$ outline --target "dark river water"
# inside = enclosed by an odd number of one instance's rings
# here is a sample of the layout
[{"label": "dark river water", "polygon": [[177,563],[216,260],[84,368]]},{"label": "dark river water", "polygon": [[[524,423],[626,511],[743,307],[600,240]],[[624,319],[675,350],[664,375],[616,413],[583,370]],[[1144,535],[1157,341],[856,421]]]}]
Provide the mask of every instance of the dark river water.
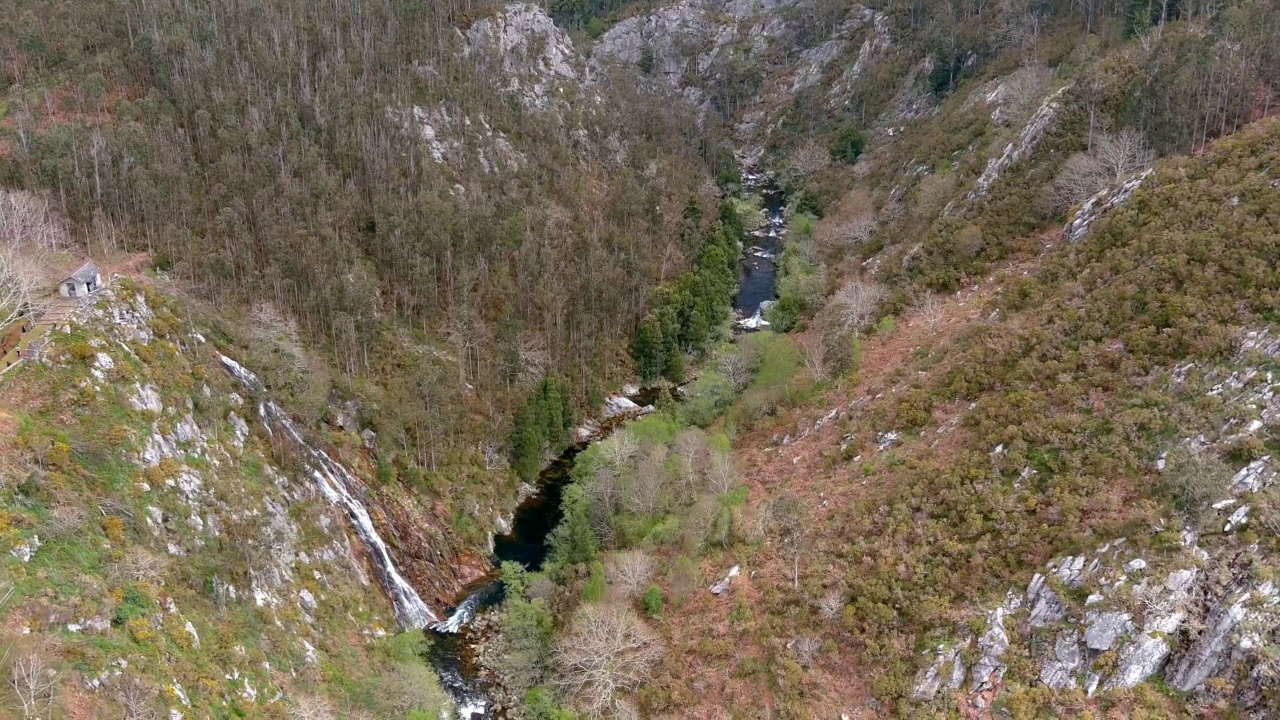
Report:
[{"label": "dark river water", "polygon": [[[459,706],[463,720],[476,720],[494,717],[488,684],[475,660],[474,645],[478,639],[472,622],[478,615],[502,602],[504,590],[497,570],[503,562],[514,561],[531,570],[541,570],[549,552],[548,536],[562,518],[561,502],[565,488],[571,480],[575,458],[590,443],[578,443],[569,447],[540,472],[536,485],[538,492],[524,499],[515,510],[509,534],[494,536],[493,572],[464,592],[464,597],[442,626],[426,629],[432,641],[429,659],[440,677],[442,686]],[[655,388],[646,388],[627,398],[641,407],[653,405],[662,391]],[[606,435],[620,423],[607,421],[602,424],[600,435]]]},{"label": "dark river water", "polygon": [[735,312],[740,319],[748,319],[761,311],[761,303],[774,300],[776,296],[776,275],[775,258],[781,250],[781,242],[785,229],[784,197],[781,190],[770,176],[757,173],[745,173],[744,178],[744,190],[750,193],[760,193],[766,217],[766,225],[750,232],[748,239],[749,244],[744,250],[740,268],[738,291],[733,304]]},{"label": "dark river water", "polygon": [[[442,686],[459,706],[463,720],[477,720],[501,716],[493,711],[490,688],[475,660],[476,632],[471,622],[479,615],[501,602],[503,591],[497,568],[505,561],[514,561],[531,570],[540,570],[548,554],[547,537],[563,517],[560,505],[564,489],[570,481],[576,455],[586,447],[585,443],[571,446],[541,472],[537,481],[537,493],[526,498],[516,509],[509,534],[494,537],[494,572],[468,589],[448,620],[426,631],[432,639],[430,659],[440,677]],[[740,330],[759,330],[763,304],[776,298],[775,258],[780,251],[785,227],[784,195],[771,176],[756,172],[746,172],[742,188],[747,194],[760,193],[766,217],[766,226],[750,231],[741,259],[738,292],[732,303]],[[646,389],[628,399],[643,407],[656,402],[658,389]],[[613,426],[606,422],[601,434],[607,434]]]}]

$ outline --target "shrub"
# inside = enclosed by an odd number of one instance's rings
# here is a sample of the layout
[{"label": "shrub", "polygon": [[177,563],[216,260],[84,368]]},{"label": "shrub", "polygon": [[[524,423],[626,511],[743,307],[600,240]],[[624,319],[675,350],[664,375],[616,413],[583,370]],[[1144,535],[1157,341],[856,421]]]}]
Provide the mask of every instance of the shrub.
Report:
[{"label": "shrub", "polygon": [[552,692],[544,687],[536,687],[529,690],[524,699],[524,716],[530,720],[575,720],[576,716],[573,712],[562,708],[558,705]]},{"label": "shrub", "polygon": [[606,573],[604,566],[601,562],[597,561],[592,563],[591,570],[591,575],[582,592],[582,598],[584,602],[593,603],[603,600],[607,587]]},{"label": "shrub", "polygon": [[795,328],[800,318],[802,311],[801,303],[794,296],[788,295],[782,297],[764,313],[765,319],[771,323],[771,328],[778,332],[787,332]]},{"label": "shrub", "polygon": [[838,130],[830,148],[830,153],[833,160],[844,162],[851,165],[857,162],[865,147],[865,139],[858,127],[851,123],[847,123]]},{"label": "shrub", "polygon": [[127,630],[135,642],[140,643],[148,643],[155,639],[156,634],[146,617],[134,617],[126,623]]},{"label": "shrub", "polygon": [[1160,477],[1159,488],[1163,494],[1167,495],[1176,507],[1186,513],[1195,523],[1204,520],[1213,503],[1222,495],[1231,475],[1230,469],[1215,457],[1182,447],[1170,451],[1166,459],[1166,467]]},{"label": "shrub", "polygon": [[67,348],[67,351],[74,360],[82,363],[86,362],[95,357],[96,354],[93,348],[86,342],[80,341],[71,343]]},{"label": "shrub", "polygon": [[543,679],[554,629],[552,619],[542,600],[529,601],[517,596],[508,596],[498,617],[498,639],[497,668],[507,687],[519,691],[533,687]]},{"label": "shrub", "polygon": [[648,587],[643,597],[643,602],[646,612],[650,618],[654,618],[660,615],[662,607],[662,593],[661,589],[658,585],[654,584]]},{"label": "shrub", "polygon": [[102,522],[102,526],[105,534],[110,541],[114,543],[120,543],[124,541],[124,522],[117,516],[111,515],[104,518]]}]

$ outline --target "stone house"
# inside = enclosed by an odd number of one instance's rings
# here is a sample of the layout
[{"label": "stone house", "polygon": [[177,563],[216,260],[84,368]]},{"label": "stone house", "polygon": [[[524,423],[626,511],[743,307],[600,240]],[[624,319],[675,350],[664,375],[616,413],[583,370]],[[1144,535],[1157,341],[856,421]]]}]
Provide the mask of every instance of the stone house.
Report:
[{"label": "stone house", "polygon": [[58,287],[59,295],[63,297],[84,297],[94,292],[99,288],[101,281],[101,275],[99,267],[91,261],[87,261],[79,268],[61,281]]}]

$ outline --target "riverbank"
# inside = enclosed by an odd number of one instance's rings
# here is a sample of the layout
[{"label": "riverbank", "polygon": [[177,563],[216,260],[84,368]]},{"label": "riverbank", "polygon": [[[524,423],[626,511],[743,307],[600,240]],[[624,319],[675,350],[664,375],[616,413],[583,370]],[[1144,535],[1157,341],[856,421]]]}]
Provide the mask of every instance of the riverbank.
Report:
[{"label": "riverbank", "polygon": [[660,393],[675,391],[664,387],[641,388],[627,385],[621,394],[607,399],[598,420],[590,420],[575,429],[575,442],[541,469],[535,486],[524,485],[510,523],[510,532],[492,537],[492,569],[485,577],[470,585],[457,597],[457,603],[444,620],[425,629],[433,641],[428,657],[440,676],[441,684],[457,704],[464,719],[505,717],[504,709],[521,699],[506,696],[496,677],[483,660],[485,643],[495,629],[486,613],[501,603],[505,595],[500,575],[503,563],[513,562],[531,571],[541,570],[548,554],[547,537],[561,520],[563,491],[571,481],[575,457],[593,443],[604,439],[627,422],[653,412]]},{"label": "riverbank", "polygon": [[[507,598],[501,577],[503,563],[512,563],[527,573],[540,574],[550,551],[548,537],[564,520],[564,491],[582,472],[574,473],[579,456],[631,421],[656,412],[661,394],[668,391],[678,401],[675,386],[656,384],[646,388],[627,386],[620,394],[607,399],[596,420],[587,421],[575,428],[572,445],[542,468],[534,485],[522,488],[519,503],[507,525],[511,531],[491,538],[493,570],[482,580],[470,586],[446,619],[427,628],[433,640],[430,658],[444,686],[467,719],[505,717],[507,708],[516,707],[525,701],[523,688],[508,688],[499,667],[510,660],[494,647],[500,644],[500,618],[491,612]],[[711,336],[731,340],[730,327],[741,332],[768,329],[763,313],[775,297],[776,274],[774,264],[785,230],[784,194],[769,175],[749,171],[745,176],[743,190],[759,197],[764,221],[744,230],[736,243],[737,286],[733,296],[725,295],[733,318]],[[708,423],[727,408],[726,402],[743,389],[741,377],[729,378],[718,371],[723,356],[741,354],[730,345],[718,346],[718,339],[709,351],[708,367],[714,368],[689,385],[695,394],[693,414]],[[697,420],[671,418],[655,422],[656,433],[645,433],[644,446],[668,454],[678,427],[696,428]],[[592,567],[593,582],[605,583],[603,567]],[[727,453],[728,439],[716,440],[716,447]],[[633,437],[626,443],[634,454],[640,445]],[[590,540],[590,554],[598,553],[597,540]],[[744,369],[761,358],[762,352],[743,364]],[[691,459],[689,473],[706,473],[706,468],[693,468]],[[618,476],[617,482],[635,482]],[[576,581],[560,577],[560,583]]]}]

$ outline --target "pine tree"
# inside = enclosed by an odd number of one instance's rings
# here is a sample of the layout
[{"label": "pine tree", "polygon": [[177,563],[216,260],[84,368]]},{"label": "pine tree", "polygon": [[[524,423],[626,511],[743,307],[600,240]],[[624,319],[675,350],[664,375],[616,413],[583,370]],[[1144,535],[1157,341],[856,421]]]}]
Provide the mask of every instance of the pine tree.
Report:
[{"label": "pine tree", "polygon": [[631,347],[631,355],[641,380],[645,382],[651,382],[661,376],[665,365],[665,351],[663,335],[656,315],[651,311],[641,323]]},{"label": "pine tree", "polygon": [[531,482],[535,480],[540,469],[541,463],[543,440],[539,419],[529,402],[515,415],[512,437],[511,459],[513,469],[524,482]]},{"label": "pine tree", "polygon": [[589,518],[589,502],[584,489],[580,484],[575,483],[566,487],[561,504],[563,518],[552,533],[549,541],[551,549],[550,558],[553,563],[562,567],[591,562],[598,555],[599,549],[597,539],[591,528]]}]

